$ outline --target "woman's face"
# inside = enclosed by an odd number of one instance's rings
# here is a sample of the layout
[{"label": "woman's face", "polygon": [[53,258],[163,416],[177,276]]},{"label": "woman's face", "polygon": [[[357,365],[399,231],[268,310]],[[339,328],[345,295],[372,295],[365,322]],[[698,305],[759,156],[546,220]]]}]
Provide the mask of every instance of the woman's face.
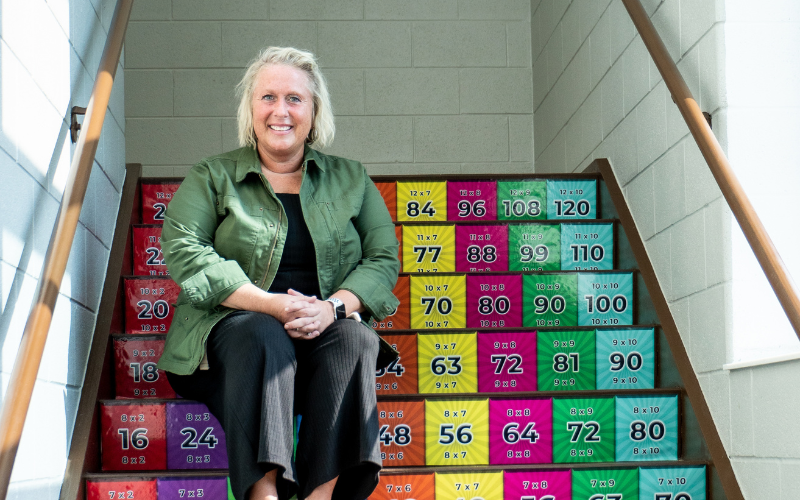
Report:
[{"label": "woman's face", "polygon": [[257,140],[259,152],[266,154],[272,159],[282,161],[292,158],[296,155],[302,155],[304,144],[313,124],[313,96],[309,89],[309,79],[307,73],[294,67],[280,64],[273,64],[263,67],[257,76],[253,96],[253,109],[254,129]]}]

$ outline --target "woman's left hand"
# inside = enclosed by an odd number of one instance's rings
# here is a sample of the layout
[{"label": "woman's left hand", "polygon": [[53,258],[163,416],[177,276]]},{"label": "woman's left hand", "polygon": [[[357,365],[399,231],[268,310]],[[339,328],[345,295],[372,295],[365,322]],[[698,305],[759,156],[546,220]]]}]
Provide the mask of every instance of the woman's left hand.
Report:
[{"label": "woman's left hand", "polygon": [[[334,314],[333,306],[330,302],[319,300],[315,300],[309,296],[312,307],[306,302],[299,302],[291,304],[286,308],[286,312],[290,315],[294,315],[298,313],[293,320],[286,322],[284,326],[289,336],[293,338],[304,339],[310,339],[316,337],[329,326],[333,323],[335,317]],[[298,297],[304,297],[304,295],[290,288],[287,294]]]}]

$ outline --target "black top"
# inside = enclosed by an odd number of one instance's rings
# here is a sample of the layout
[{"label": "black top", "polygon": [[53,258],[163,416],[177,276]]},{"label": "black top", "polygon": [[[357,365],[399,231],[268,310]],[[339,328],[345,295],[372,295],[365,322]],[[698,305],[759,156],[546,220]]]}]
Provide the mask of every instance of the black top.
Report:
[{"label": "black top", "polygon": [[288,226],[286,240],[278,270],[269,291],[275,293],[285,293],[291,288],[306,295],[312,295],[321,298],[317,272],[316,257],[314,244],[303,216],[299,194],[276,193],[286,212]]}]

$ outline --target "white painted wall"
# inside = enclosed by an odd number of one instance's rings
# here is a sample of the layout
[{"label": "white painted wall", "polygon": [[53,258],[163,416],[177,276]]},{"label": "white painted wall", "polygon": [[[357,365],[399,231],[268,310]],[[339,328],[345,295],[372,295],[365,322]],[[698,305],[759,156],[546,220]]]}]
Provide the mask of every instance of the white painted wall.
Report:
[{"label": "white painted wall", "polygon": [[[728,371],[722,368],[728,361],[759,354],[750,348],[769,342],[779,350],[793,344],[786,332],[770,335],[779,327],[762,325],[777,317],[773,300],[746,280],[757,272],[745,264],[748,259],[730,213],[620,0],[532,0],[532,46],[534,89],[535,168],[537,172],[579,172],[595,158],[609,158],[624,187],[626,197],[666,295],[728,453],[747,499],[800,499],[800,434],[790,431],[800,407],[797,391],[800,362],[792,362]],[[645,7],[701,107],[714,116],[714,130],[746,186],[790,265],[797,260],[795,225],[789,205],[798,189],[796,160],[783,148],[767,149],[789,138],[789,149],[797,137],[798,44],[796,26],[799,4],[790,0],[757,3],[744,0],[644,0]],[[742,316],[758,318],[757,328],[741,322]],[[749,343],[739,332],[758,340]]]},{"label": "white painted wall", "polygon": [[237,148],[234,89],[249,61],[266,45],[292,45],[316,53],[330,86],[337,128],[335,142],[328,152],[362,161],[372,174],[447,174],[491,171],[517,173],[533,171],[530,0],[225,0],[197,2],[193,0],[136,0],[126,50],[127,153],[129,161],[142,163],[147,176],[180,176],[203,157]]},{"label": "white painted wall", "polygon": [[[2,182],[0,201],[0,350],[0,379],[5,392],[61,198],[73,151],[68,130],[71,105],[87,106],[115,3],[111,0],[0,0],[0,178]],[[104,277],[124,174],[125,157],[123,72],[120,66],[71,256],[55,312],[12,478],[13,483],[8,498],[57,499],[61,485]]]},{"label": "white painted wall", "polygon": [[[729,159],[786,264],[796,279],[800,277],[800,233],[791,217],[796,211],[796,199],[800,190],[800,158],[795,150],[800,131],[800,7],[800,2],[788,0],[773,0],[765,2],[751,2],[744,0],[726,0],[725,46],[728,99],[726,114]],[[792,353],[800,355],[800,342],[782,311],[741,232],[734,225],[733,240],[733,361],[743,361]]]}]

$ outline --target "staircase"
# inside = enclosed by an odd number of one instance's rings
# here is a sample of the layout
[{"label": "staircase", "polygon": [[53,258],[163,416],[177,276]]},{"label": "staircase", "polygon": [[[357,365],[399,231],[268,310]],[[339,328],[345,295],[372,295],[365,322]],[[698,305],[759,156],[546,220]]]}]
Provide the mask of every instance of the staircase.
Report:
[{"label": "staircase", "polygon": [[[371,500],[636,500],[687,500],[724,499],[696,419],[605,186],[597,175],[516,176],[386,177],[374,178],[396,223],[402,272],[394,291],[402,303],[393,315],[372,326],[401,352],[401,358],[376,374],[383,473]],[[126,276],[122,278],[98,401],[97,440],[88,444],[85,493],[87,500],[229,498],[224,432],[203,404],[176,398],[163,373],[156,368],[179,288],[169,277],[160,251],[160,220],[180,180],[142,180],[140,202],[133,214]]]}]

